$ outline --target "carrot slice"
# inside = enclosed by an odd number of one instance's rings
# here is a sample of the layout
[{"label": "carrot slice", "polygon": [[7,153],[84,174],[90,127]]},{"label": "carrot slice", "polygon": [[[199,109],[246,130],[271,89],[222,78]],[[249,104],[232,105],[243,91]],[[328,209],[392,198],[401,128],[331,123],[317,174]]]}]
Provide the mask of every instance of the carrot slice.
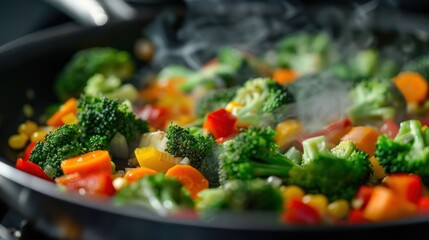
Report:
[{"label": "carrot slice", "polygon": [[352,128],[349,132],[342,137],[341,140],[350,140],[354,142],[358,148],[366,153],[370,156],[372,156],[376,149],[376,148],[375,144],[380,134],[379,131],[374,128],[367,126],[357,126]]},{"label": "carrot slice", "polygon": [[111,158],[107,150],[97,150],[91,152],[76,156],[62,161],[61,164],[61,168],[65,174],[80,173],[78,174],[85,175],[94,172],[112,172]]},{"label": "carrot slice", "polygon": [[209,188],[209,182],[203,174],[197,169],[189,165],[181,164],[177,164],[169,169],[164,176],[173,177],[177,179],[190,191],[191,195],[194,199],[198,199],[198,193],[203,190]]},{"label": "carrot slice", "polygon": [[77,99],[75,98],[71,98],[66,101],[66,102],[62,104],[58,110],[47,120],[47,125],[49,126],[58,127],[62,125],[64,125],[64,123],[62,120],[63,117],[69,114],[76,114],[77,110]]},{"label": "carrot slice", "polygon": [[415,213],[417,209],[417,205],[410,202],[403,198],[397,196],[393,190],[386,187],[380,186],[375,186],[370,199],[366,207],[363,212],[364,217],[370,220],[375,221],[385,221],[399,219],[408,217]]},{"label": "carrot slice", "polygon": [[277,82],[281,84],[287,84],[292,82],[297,79],[297,73],[291,69],[279,68],[275,70],[274,70],[272,74],[273,79]]},{"label": "carrot slice", "polygon": [[126,172],[124,176],[124,179],[128,182],[130,183],[135,181],[147,175],[153,175],[157,173],[157,171],[153,169],[146,167],[140,167],[132,169],[131,169]]},{"label": "carrot slice", "polygon": [[403,95],[407,103],[413,103],[420,104],[426,100],[428,95],[429,88],[427,80],[420,74],[416,72],[407,71],[399,74],[393,78],[394,85],[395,84],[399,90]]}]

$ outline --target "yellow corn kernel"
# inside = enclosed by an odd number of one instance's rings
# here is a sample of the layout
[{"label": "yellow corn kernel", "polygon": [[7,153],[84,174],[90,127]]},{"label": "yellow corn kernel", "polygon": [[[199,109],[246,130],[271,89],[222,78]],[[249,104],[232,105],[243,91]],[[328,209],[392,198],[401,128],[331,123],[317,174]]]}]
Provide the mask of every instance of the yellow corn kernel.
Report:
[{"label": "yellow corn kernel", "polygon": [[47,133],[46,131],[38,131],[34,132],[30,137],[30,141],[32,142],[43,141],[45,140],[45,137]]},{"label": "yellow corn kernel", "polygon": [[76,114],[72,113],[68,113],[70,114],[67,114],[61,118],[61,121],[65,124],[74,124],[78,122],[78,120]]},{"label": "yellow corn kernel", "polygon": [[381,179],[385,177],[386,175],[386,174],[383,167],[380,164],[377,158],[373,156],[369,159],[373,168],[373,174],[377,179]]},{"label": "yellow corn kernel", "polygon": [[34,132],[38,130],[39,127],[35,122],[28,120],[23,123],[20,124],[18,128],[18,133],[28,135],[26,136],[31,136]]},{"label": "yellow corn kernel", "polygon": [[150,168],[155,170],[158,172],[164,172],[166,171],[173,166],[179,163],[180,159],[176,158],[174,158],[171,154],[164,152],[158,151],[153,145],[147,146],[149,147],[136,148],[134,152],[137,160],[138,161],[140,166],[142,166]]},{"label": "yellow corn kernel", "polygon": [[15,134],[9,137],[8,142],[9,147],[16,150],[23,149],[26,145],[27,142],[29,138],[27,135],[23,134],[19,133],[21,134]]},{"label": "yellow corn kernel", "polygon": [[287,186],[283,186],[281,187],[281,191],[284,203],[285,203],[285,207],[289,201],[293,199],[301,199],[304,195],[305,194],[303,190],[299,187],[294,185],[291,185]]},{"label": "yellow corn kernel", "polygon": [[275,141],[279,146],[283,146],[292,141],[298,134],[302,133],[304,129],[302,125],[299,121],[295,120],[286,120],[282,122],[278,124],[277,123],[276,130]]},{"label": "yellow corn kernel", "polygon": [[242,103],[236,101],[232,101],[230,102],[226,105],[225,110],[231,113],[233,112],[235,108],[239,107],[240,108],[244,106]]},{"label": "yellow corn kernel", "polygon": [[327,211],[327,207],[329,202],[326,196],[321,194],[306,194],[308,195],[304,195],[302,199],[303,202],[308,204],[318,210],[319,213],[324,213]]},{"label": "yellow corn kernel", "polygon": [[336,200],[336,201],[329,203],[327,207],[328,214],[333,217],[337,219],[342,219],[346,218],[350,210],[350,205],[348,201],[344,200]]}]

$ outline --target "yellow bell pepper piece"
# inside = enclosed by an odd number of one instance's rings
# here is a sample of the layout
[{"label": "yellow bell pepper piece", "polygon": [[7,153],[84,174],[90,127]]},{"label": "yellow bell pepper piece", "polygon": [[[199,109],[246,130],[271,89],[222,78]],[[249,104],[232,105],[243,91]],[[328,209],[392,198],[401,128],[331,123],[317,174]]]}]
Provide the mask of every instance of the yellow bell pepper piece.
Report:
[{"label": "yellow bell pepper piece", "polygon": [[180,159],[174,157],[170,154],[165,152],[158,151],[153,145],[147,146],[149,147],[136,148],[134,152],[137,160],[140,166],[150,168],[155,170],[158,172],[165,172],[170,168],[175,165],[178,164]]}]

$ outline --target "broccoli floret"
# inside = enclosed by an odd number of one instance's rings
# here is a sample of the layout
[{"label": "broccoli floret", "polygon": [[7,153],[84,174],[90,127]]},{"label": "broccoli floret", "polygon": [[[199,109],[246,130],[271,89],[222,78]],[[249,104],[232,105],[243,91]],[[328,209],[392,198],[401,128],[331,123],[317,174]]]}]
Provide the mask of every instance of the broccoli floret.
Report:
[{"label": "broccoli floret", "polygon": [[420,73],[426,80],[429,80],[429,56],[425,55],[423,55],[413,59],[406,64],[402,67],[402,71],[411,71]]},{"label": "broccoli floret", "polygon": [[128,83],[121,86],[122,82],[117,76],[111,76],[107,77],[102,74],[96,74],[88,80],[87,84],[84,89],[83,93],[88,96],[99,97],[104,96],[108,98],[113,99],[120,101],[126,101],[124,100],[135,101],[138,97],[138,91],[133,85]]},{"label": "broccoli floret", "polygon": [[132,76],[135,71],[135,65],[129,53],[128,52],[108,47],[95,47],[97,48],[92,48],[81,50],[74,54],[70,61],[64,67],[56,80],[54,88],[55,92],[60,100],[64,101],[71,97],[79,97],[87,83],[88,79],[98,73],[100,73],[106,76],[115,76],[121,79],[126,79]]},{"label": "broccoli floret", "polygon": [[96,150],[108,150],[109,145],[104,136],[93,135],[87,138],[83,138],[83,135],[77,124],[66,124],[47,134],[44,141],[38,142],[31,154],[29,160],[41,166],[47,175],[53,178],[63,175],[60,165],[62,160]]},{"label": "broccoli floret", "polygon": [[83,145],[86,149],[89,152],[97,150],[109,150],[110,146],[109,142],[106,137],[107,136],[94,135],[92,137],[91,135],[87,141],[83,141]]},{"label": "broccoli floret", "polygon": [[81,154],[82,154],[86,151],[82,145],[79,141],[81,136],[81,132],[77,125],[73,124],[68,125],[64,125],[60,127],[54,131],[47,134],[44,141],[37,142],[37,143],[30,156],[29,162],[30,161],[40,165],[47,175],[53,178],[58,176],[63,175],[60,165],[62,160]]},{"label": "broccoli floret", "polygon": [[240,124],[256,126],[260,126],[264,123],[264,119],[270,118],[275,118],[273,112],[281,106],[294,102],[294,98],[287,87],[279,84],[270,78],[256,78],[248,80],[242,87],[240,87],[237,91],[233,101],[239,104],[232,110],[232,114],[236,116]]},{"label": "broccoli floret", "polygon": [[216,143],[214,139],[210,134],[206,136],[198,134],[193,135],[188,128],[185,128],[175,124],[171,124],[167,127],[166,134],[167,140],[167,144],[166,151],[175,157],[179,157],[183,158],[187,157],[190,161],[190,165],[200,170],[202,163],[208,156],[211,152]]},{"label": "broccoli floret", "polygon": [[233,68],[227,65],[221,64],[213,64],[205,67],[191,75],[189,75],[184,83],[179,84],[179,89],[185,92],[190,92],[198,87],[202,87],[206,89],[214,89],[227,87],[231,87],[235,72]]},{"label": "broccoli floret", "polygon": [[289,183],[297,185],[304,189],[305,193],[316,194],[324,194],[331,201],[339,199],[344,199],[348,200],[352,199],[359,186],[367,182],[372,171],[372,168],[367,154],[356,148],[355,144],[351,141],[342,141],[330,151],[327,144],[328,144],[324,135],[303,140],[303,152],[302,164],[293,168],[290,173]]},{"label": "broccoli floret", "polygon": [[121,133],[126,139],[130,149],[137,144],[142,134],[149,131],[148,124],[145,120],[139,119],[134,113],[131,106],[125,102],[121,103],[115,100],[109,99],[105,97],[95,97],[83,95],[78,100],[78,111],[77,115],[78,119],[78,124],[82,131],[83,138],[87,138],[94,135],[104,136],[110,142],[116,133]]},{"label": "broccoli floret", "polygon": [[376,148],[374,155],[378,160],[380,164],[384,169],[386,173],[412,173],[420,175],[424,183],[427,185],[429,184],[429,160],[428,131],[427,129],[423,130],[420,121],[416,120],[407,120],[400,123],[400,127],[398,132],[394,139],[389,138],[387,135],[382,135],[377,139]]},{"label": "broccoli floret", "polygon": [[243,180],[249,180],[257,178],[266,178],[272,176],[276,176],[286,181],[289,176],[289,170],[296,165],[284,155],[280,153],[278,145],[276,145],[274,138],[275,133],[273,129],[269,127],[262,128],[258,127],[250,127],[249,129],[245,130],[230,140],[223,143],[223,148],[219,156],[219,175],[221,183],[226,183],[227,181],[236,179]]},{"label": "broccoli floret", "polygon": [[201,191],[199,194],[200,199],[196,203],[196,209],[204,215],[210,213],[223,209],[235,211],[253,210],[262,211],[271,211],[280,212],[283,208],[283,200],[279,187],[274,186],[266,181],[261,179],[254,179],[245,181],[241,180],[235,180],[229,181],[219,188],[211,188]]},{"label": "broccoli floret", "polygon": [[398,64],[394,59],[381,56],[380,52],[374,48],[367,48],[365,49],[360,49],[356,52],[352,53],[352,55],[348,58],[343,61],[340,61],[333,65],[329,67],[328,71],[330,71],[335,75],[344,79],[352,81],[354,84],[362,81],[369,78],[389,78],[393,77],[397,73],[399,69]]},{"label": "broccoli floret", "polygon": [[330,36],[324,32],[318,33],[299,33],[287,36],[281,40],[276,48],[276,53],[275,57],[276,61],[274,64],[280,67],[291,68],[303,75],[316,73],[322,70],[325,66],[329,65],[336,54],[333,50],[334,49],[330,44]]},{"label": "broccoli floret", "polygon": [[134,182],[127,185],[116,193],[114,197],[114,203],[119,206],[130,205],[141,206],[153,211],[161,216],[165,216],[180,209],[187,208],[191,208],[194,206],[194,202],[188,190],[184,187],[182,183],[175,178],[167,177],[162,173],[146,176]]},{"label": "broccoli floret", "polygon": [[400,121],[406,112],[406,102],[404,97],[392,82],[388,79],[378,79],[374,78],[369,80],[361,82],[352,89],[349,94],[349,99],[350,103],[347,110],[347,114],[353,123],[357,125],[370,123],[371,124],[378,125],[388,119],[393,119]]},{"label": "broccoli floret", "polygon": [[200,98],[196,105],[195,110],[195,115],[198,117],[203,117],[208,113],[215,110],[226,106],[235,96],[237,89],[237,87],[234,87],[230,88],[223,88],[212,90],[208,92]]}]

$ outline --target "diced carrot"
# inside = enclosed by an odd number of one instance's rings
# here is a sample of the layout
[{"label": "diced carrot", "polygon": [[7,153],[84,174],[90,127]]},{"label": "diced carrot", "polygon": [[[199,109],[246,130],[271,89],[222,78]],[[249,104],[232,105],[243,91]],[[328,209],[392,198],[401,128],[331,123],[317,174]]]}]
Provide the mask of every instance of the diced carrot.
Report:
[{"label": "diced carrot", "polygon": [[426,100],[428,96],[429,87],[426,79],[420,74],[416,72],[409,71],[405,71],[400,73],[392,79],[396,86],[403,95],[407,103],[413,103],[420,104]]},{"label": "diced carrot", "polygon": [[372,221],[382,221],[395,220],[405,218],[415,214],[417,209],[417,205],[410,202],[404,198],[397,197],[397,194],[393,190],[386,187],[380,186],[375,186],[373,192],[365,209],[363,213],[364,217]]},{"label": "diced carrot", "polygon": [[376,149],[376,148],[375,144],[380,134],[378,130],[374,128],[367,126],[356,126],[351,129],[348,133],[341,138],[341,140],[350,140],[354,142],[358,148],[366,153],[370,156],[372,156]]},{"label": "diced carrot", "polygon": [[69,114],[76,114],[77,112],[77,99],[75,98],[70,98],[60,106],[60,107],[47,121],[47,125],[50,126],[57,127],[63,125],[65,124],[62,120],[63,117]]},{"label": "diced carrot", "polygon": [[283,68],[279,68],[275,70],[274,70],[272,74],[273,79],[277,82],[281,84],[287,84],[292,82],[298,78],[296,77],[298,77],[296,72],[290,69]]},{"label": "diced carrot", "polygon": [[137,168],[131,169],[126,172],[124,176],[124,179],[128,181],[126,182],[133,182],[147,175],[153,175],[157,173],[155,170],[147,167],[139,167]]},{"label": "diced carrot", "polygon": [[79,173],[83,175],[94,172],[112,172],[111,158],[108,151],[104,150],[97,150],[91,152],[80,155],[67,159],[63,160],[61,163],[61,169],[63,170],[64,174]]},{"label": "diced carrot", "polygon": [[198,193],[203,190],[209,188],[209,182],[203,174],[197,169],[189,165],[179,164],[172,167],[166,172],[165,176],[173,177],[179,180],[190,192],[192,197],[196,199],[198,198]]},{"label": "diced carrot", "polygon": [[394,190],[397,194],[397,196],[404,197],[409,201],[413,203],[417,204],[419,200],[423,195],[423,183],[421,178],[419,175],[403,173],[395,173],[389,175],[384,179],[384,183],[390,188]]}]

